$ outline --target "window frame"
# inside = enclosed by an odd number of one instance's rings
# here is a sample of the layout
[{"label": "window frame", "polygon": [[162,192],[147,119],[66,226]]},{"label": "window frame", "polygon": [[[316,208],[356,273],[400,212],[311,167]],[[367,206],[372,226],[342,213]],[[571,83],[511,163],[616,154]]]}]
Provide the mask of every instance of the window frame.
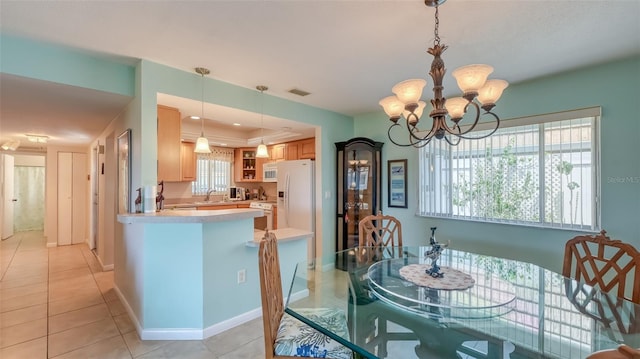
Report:
[{"label": "window frame", "polygon": [[[596,232],[601,229],[601,185],[602,181],[601,166],[601,147],[600,140],[601,106],[591,107],[546,114],[522,117],[501,121],[500,129],[532,125],[537,125],[543,128],[544,124],[562,121],[586,118],[593,118],[591,141],[591,185],[593,193],[591,197],[591,224],[572,224],[564,221],[556,222],[550,221],[541,215],[537,221],[523,220],[519,219],[515,220],[458,215],[454,214],[453,182],[454,168],[452,150],[453,146],[445,144],[440,146],[443,150],[436,153],[428,152],[432,144],[419,149],[418,162],[419,173],[418,190],[418,205],[415,216],[430,218],[442,218],[474,222],[504,224],[531,227],[570,230],[592,231]],[[537,150],[539,159],[538,166],[538,180],[539,192],[537,198],[538,205],[541,213],[545,211],[545,157],[547,153],[544,142],[539,142]],[[440,164],[438,171],[447,170],[444,176],[447,180],[438,182],[437,178],[430,182],[424,174],[434,164]],[[476,126],[476,131],[488,130],[491,125],[481,123]],[[427,157],[440,156],[443,152],[447,156],[439,162],[427,159]],[[540,137],[545,137],[545,131],[537,131]],[[426,189],[434,182],[433,190]],[[422,203],[429,198],[432,204]]]}]

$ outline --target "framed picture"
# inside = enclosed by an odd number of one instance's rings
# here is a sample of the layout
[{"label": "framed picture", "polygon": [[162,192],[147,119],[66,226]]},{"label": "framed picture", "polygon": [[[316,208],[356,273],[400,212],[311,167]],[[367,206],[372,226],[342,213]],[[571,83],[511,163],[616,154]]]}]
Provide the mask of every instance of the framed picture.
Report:
[{"label": "framed picture", "polygon": [[131,186],[131,130],[127,129],[117,137],[117,167],[118,165],[117,179],[118,183],[117,190],[118,195],[117,202],[118,213],[130,213],[131,194],[130,190]]},{"label": "framed picture", "polygon": [[407,159],[401,160],[388,160],[388,206],[391,207],[407,208]]}]

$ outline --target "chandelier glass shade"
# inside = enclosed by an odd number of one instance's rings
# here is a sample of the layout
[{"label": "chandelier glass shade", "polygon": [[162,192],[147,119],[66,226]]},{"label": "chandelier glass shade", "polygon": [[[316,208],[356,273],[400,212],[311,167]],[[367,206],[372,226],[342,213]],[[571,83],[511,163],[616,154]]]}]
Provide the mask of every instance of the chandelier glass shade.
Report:
[{"label": "chandelier glass shade", "polygon": [[194,151],[196,153],[211,153],[210,146],[208,140],[204,135],[204,76],[209,74],[210,72],[208,69],[199,67],[194,70],[199,74],[200,74],[202,78],[201,83],[202,81],[201,104],[201,114],[200,118],[201,122],[201,135],[197,138]]},{"label": "chandelier glass shade", "polygon": [[[388,137],[393,144],[400,146],[422,147],[430,143],[433,138],[443,139],[451,145],[457,145],[461,139],[478,139],[490,136],[499,128],[500,119],[492,110],[495,106],[503,91],[509,85],[505,80],[486,80],[493,71],[493,67],[481,64],[474,64],[461,67],[451,72],[463,94],[463,96],[447,99],[443,96],[443,88],[442,81],[446,71],[441,55],[448,47],[440,42],[438,31],[439,24],[438,7],[445,0],[426,0],[425,5],[435,7],[435,38],[433,46],[427,50],[433,57],[429,74],[432,78],[434,96],[430,101],[432,109],[428,116],[432,118],[432,124],[430,129],[419,129],[418,125],[426,105],[421,99],[423,90],[427,83],[425,79],[412,79],[403,81],[393,86],[392,91],[394,95],[383,98],[379,102],[392,123],[388,130]],[[466,135],[475,129],[482,115],[488,115],[491,129],[482,135],[474,137]],[[396,141],[391,133],[401,128],[403,123],[408,135],[408,142]],[[475,113],[474,119],[469,122],[463,117],[471,107]]]},{"label": "chandelier glass shade", "polygon": [[267,147],[264,143],[264,129],[263,125],[264,119],[264,96],[263,92],[269,89],[267,86],[259,85],[255,88],[261,92],[261,142],[258,146],[256,150],[256,158],[269,158],[269,155]]}]

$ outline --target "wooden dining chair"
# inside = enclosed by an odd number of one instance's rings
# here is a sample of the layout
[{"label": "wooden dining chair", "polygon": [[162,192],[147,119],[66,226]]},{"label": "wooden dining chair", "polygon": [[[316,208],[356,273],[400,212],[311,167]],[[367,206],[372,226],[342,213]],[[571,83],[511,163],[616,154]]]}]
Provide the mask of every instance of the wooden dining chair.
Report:
[{"label": "wooden dining chair", "polygon": [[606,231],[602,230],[600,234],[593,236],[586,235],[575,237],[567,242],[565,246],[563,269],[563,276],[575,279],[580,282],[597,287],[601,290],[636,303],[640,304],[640,253],[631,245],[618,240],[613,240],[606,236]]},{"label": "wooden dining chair", "polygon": [[[265,359],[292,359],[298,357],[317,357],[339,359],[352,359],[352,351],[293,317],[285,313],[276,235],[267,230],[260,243],[259,250],[259,266],[265,346]],[[345,313],[339,310],[328,308],[318,308],[300,309],[295,311],[305,312],[306,316],[311,317],[322,326],[343,337],[348,337],[348,330]]]},{"label": "wooden dining chair", "polygon": [[402,230],[400,221],[392,216],[381,214],[383,213],[379,211],[377,215],[369,215],[361,219],[358,225],[359,233],[359,245],[361,248],[366,247],[375,247],[386,250],[389,254],[394,255],[397,247],[402,247]]},{"label": "wooden dining chair", "polygon": [[604,350],[593,353],[586,357],[586,359],[640,359],[640,349],[636,349],[631,347],[623,344],[618,347],[619,348]]}]

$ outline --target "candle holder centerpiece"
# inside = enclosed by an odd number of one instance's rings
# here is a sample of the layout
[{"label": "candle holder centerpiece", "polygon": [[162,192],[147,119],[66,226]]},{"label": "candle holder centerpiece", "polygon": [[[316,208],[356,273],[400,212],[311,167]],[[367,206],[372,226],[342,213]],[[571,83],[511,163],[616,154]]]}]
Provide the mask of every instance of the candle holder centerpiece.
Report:
[{"label": "candle holder centerpiece", "polygon": [[427,258],[431,260],[431,267],[426,269],[425,272],[429,275],[434,278],[442,278],[444,275],[444,273],[440,272],[440,268],[437,262],[440,257],[442,252],[449,244],[444,244],[438,243],[435,237],[435,232],[438,227],[431,227],[431,236],[429,241],[431,246],[431,248],[424,253],[425,259]]}]

